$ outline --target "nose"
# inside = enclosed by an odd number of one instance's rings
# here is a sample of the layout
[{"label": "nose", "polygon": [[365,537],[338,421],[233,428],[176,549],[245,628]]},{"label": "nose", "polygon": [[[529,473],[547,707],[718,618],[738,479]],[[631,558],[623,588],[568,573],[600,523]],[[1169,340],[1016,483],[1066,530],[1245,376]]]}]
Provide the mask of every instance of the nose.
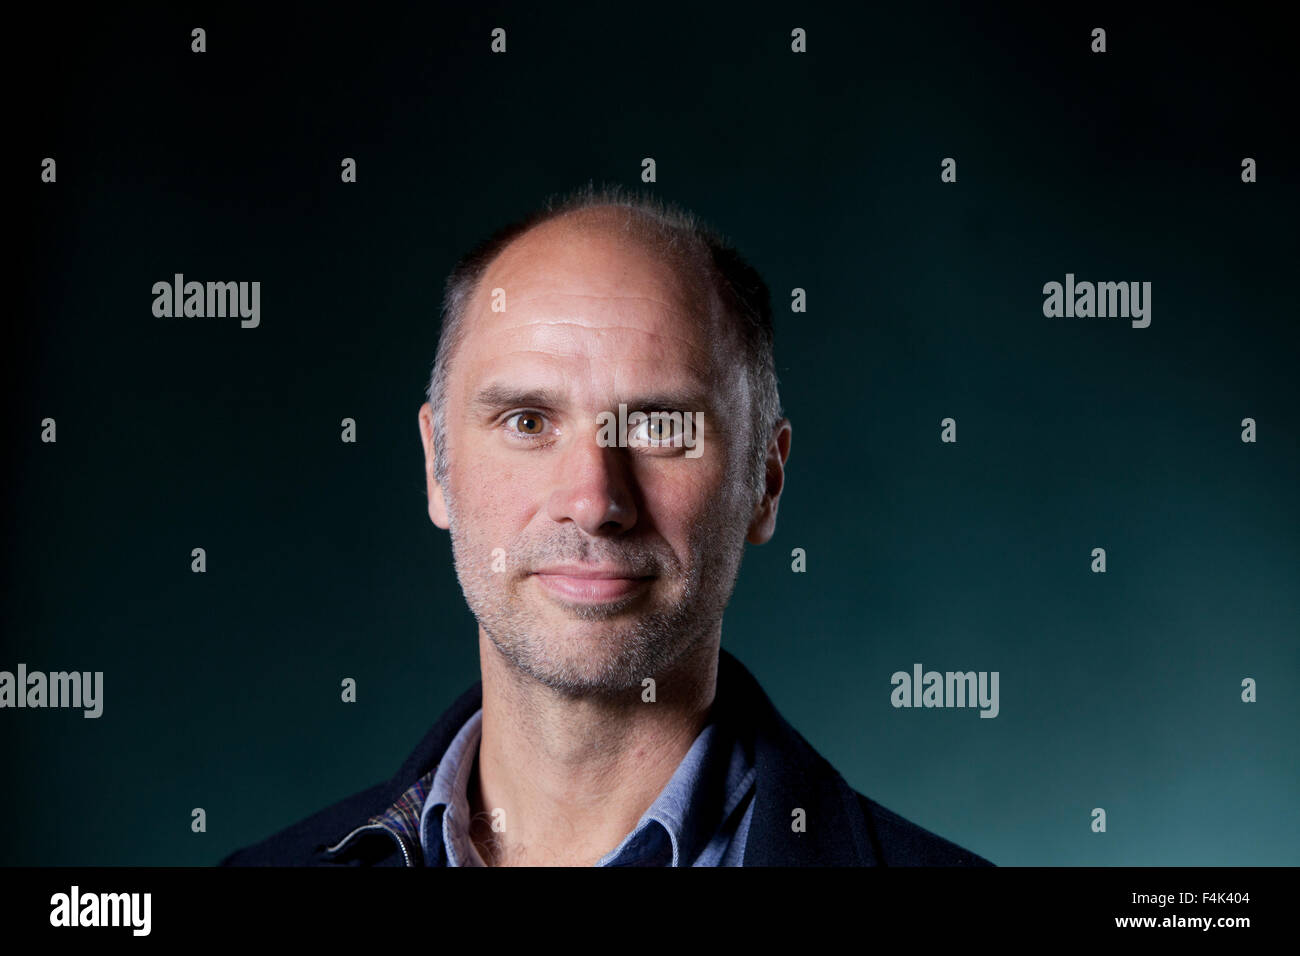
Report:
[{"label": "nose", "polygon": [[556,486],[548,499],[547,514],[553,520],[559,522],[570,520],[587,533],[594,536],[618,535],[632,528],[637,520],[636,496],[626,449],[615,447],[601,447],[594,433],[573,441],[555,458]]}]

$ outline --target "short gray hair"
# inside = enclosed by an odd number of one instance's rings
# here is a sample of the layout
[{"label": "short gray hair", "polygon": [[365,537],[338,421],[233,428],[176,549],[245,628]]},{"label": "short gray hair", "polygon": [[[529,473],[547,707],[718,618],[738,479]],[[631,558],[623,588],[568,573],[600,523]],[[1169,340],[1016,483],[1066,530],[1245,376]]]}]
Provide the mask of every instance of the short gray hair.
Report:
[{"label": "short gray hair", "polygon": [[774,429],[783,417],[775,369],[773,328],[770,293],[764,280],[721,235],[700,221],[693,213],[649,195],[628,192],[618,186],[595,187],[591,183],[562,197],[552,197],[540,208],[482,241],[456,263],[446,281],[442,305],[442,325],[427,394],[433,413],[436,480],[446,489],[448,463],[445,444],[447,384],[452,357],[465,336],[464,313],[485,271],[508,244],[539,225],[567,215],[599,207],[616,207],[628,210],[627,228],[655,237],[685,261],[699,267],[717,295],[739,339],[751,388],[753,421],[748,452],[749,484],[756,501],[765,491],[766,450]]}]

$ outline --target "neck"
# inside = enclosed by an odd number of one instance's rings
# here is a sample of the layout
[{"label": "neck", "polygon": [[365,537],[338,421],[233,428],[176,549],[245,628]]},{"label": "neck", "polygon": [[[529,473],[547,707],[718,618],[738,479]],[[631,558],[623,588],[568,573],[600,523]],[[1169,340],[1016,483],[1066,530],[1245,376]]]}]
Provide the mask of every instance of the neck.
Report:
[{"label": "neck", "polygon": [[665,673],[656,674],[656,701],[644,702],[640,686],[610,697],[565,697],[512,668],[480,628],[479,636],[483,694],[482,735],[468,794],[472,820],[470,837],[487,865],[592,865],[620,843],[663,789],[707,721],[715,692],[721,628],[690,650]]}]

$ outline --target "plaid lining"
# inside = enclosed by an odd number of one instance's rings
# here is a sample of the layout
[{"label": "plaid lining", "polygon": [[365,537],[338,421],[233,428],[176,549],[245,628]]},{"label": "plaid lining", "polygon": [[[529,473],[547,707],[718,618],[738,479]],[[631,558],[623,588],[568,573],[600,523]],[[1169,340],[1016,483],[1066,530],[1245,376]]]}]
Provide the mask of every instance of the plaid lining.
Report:
[{"label": "plaid lining", "polygon": [[437,770],[436,766],[404,792],[392,806],[382,813],[370,817],[367,823],[383,825],[404,841],[408,848],[417,859],[422,858],[422,854],[419,836],[419,827],[420,815]]}]

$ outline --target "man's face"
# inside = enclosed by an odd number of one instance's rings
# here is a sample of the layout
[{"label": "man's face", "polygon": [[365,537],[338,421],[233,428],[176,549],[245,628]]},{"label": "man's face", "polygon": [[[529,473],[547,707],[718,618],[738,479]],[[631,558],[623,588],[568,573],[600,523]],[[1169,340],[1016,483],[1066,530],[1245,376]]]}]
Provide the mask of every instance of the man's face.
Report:
[{"label": "man's face", "polygon": [[[593,229],[562,219],[538,227],[510,245],[487,270],[465,315],[465,335],[451,361],[446,408],[447,482],[439,487],[430,476],[430,516],[451,534],[456,571],[471,609],[488,638],[515,669],[566,695],[618,694],[662,673],[686,651],[715,633],[738,572],[746,536],[756,515],[746,454],[752,425],[748,381],[706,287],[644,243],[597,221]],[[683,447],[601,447],[600,414],[617,413],[621,402],[633,411],[703,412],[702,454],[688,458]],[[431,419],[427,405],[421,414],[428,472],[432,475]]]}]

